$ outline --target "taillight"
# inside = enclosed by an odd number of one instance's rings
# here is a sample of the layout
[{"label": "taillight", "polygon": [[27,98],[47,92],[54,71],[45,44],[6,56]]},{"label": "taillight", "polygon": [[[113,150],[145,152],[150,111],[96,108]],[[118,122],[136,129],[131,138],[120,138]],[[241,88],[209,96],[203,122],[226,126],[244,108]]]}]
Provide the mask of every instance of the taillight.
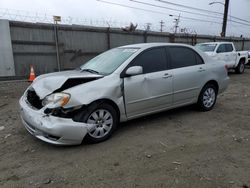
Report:
[{"label": "taillight", "polygon": [[226,71],[228,71],[228,66],[226,64],[225,67]]},{"label": "taillight", "polygon": [[228,74],[228,70],[229,70],[227,65],[225,65],[225,69],[227,74]]}]

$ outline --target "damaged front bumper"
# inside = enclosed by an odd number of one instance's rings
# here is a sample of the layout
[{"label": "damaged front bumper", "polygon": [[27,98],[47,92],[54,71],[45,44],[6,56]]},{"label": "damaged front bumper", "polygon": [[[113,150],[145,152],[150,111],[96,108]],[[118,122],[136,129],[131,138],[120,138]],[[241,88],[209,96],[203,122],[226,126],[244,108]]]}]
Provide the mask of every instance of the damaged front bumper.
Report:
[{"label": "damaged front bumper", "polygon": [[27,131],[37,138],[41,140],[51,144],[62,145],[76,145],[80,144],[85,136],[88,132],[94,125],[86,124],[87,123],[76,122],[69,118],[63,118],[45,114],[43,108],[39,110],[35,109],[29,105],[24,96],[19,100],[22,121]]}]

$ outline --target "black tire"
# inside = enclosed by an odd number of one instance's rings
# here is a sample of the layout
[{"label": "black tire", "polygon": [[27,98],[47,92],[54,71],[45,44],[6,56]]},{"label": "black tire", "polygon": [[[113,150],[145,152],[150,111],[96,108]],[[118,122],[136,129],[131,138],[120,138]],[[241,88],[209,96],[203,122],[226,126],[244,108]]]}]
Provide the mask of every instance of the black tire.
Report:
[{"label": "black tire", "polygon": [[240,60],[239,64],[238,65],[235,69],[235,72],[238,74],[243,74],[245,70],[245,65],[244,60]]},{"label": "black tire", "polygon": [[[215,104],[216,103],[218,90],[216,86],[213,84],[207,83],[209,84],[207,84],[203,87],[201,91],[197,102],[197,106],[200,111],[208,111],[212,110]],[[214,97],[213,102],[209,103],[211,105],[208,105],[207,101],[205,99],[205,95],[206,97],[208,93],[205,93],[211,90],[212,90],[214,93]],[[211,100],[212,102],[212,99]]]},{"label": "black tire", "polygon": [[[98,103],[94,103],[89,106],[84,110],[77,115],[77,121],[86,123],[89,121],[95,121],[94,119],[90,119],[94,117],[89,117],[94,113],[98,114],[99,117],[100,115],[100,111],[104,111],[103,113],[107,115],[108,113],[112,116],[109,120],[108,118],[107,121],[111,121],[112,119],[112,124],[110,129],[107,132],[106,129],[103,127],[110,127],[105,124],[103,124],[101,123],[86,135],[83,141],[85,142],[85,141],[89,143],[98,143],[106,140],[111,137],[111,136],[116,129],[119,121],[118,120],[118,113],[114,108],[114,107],[109,104],[102,102],[96,102]],[[101,136],[101,131],[97,129],[103,129],[105,135]],[[98,133],[95,138],[94,134],[94,131],[98,131]],[[105,121],[104,120],[99,120],[102,121],[105,123]],[[103,115],[103,119],[104,119],[105,115]]]}]

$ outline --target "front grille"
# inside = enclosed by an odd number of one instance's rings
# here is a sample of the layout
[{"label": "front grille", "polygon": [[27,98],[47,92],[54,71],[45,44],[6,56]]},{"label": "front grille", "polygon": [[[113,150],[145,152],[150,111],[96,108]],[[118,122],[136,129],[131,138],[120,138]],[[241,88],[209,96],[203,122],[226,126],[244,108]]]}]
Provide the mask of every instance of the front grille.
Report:
[{"label": "front grille", "polygon": [[32,106],[36,108],[37,109],[41,109],[43,107],[42,104],[42,99],[41,101],[39,97],[34,90],[31,89],[27,91],[27,100],[30,104]]}]

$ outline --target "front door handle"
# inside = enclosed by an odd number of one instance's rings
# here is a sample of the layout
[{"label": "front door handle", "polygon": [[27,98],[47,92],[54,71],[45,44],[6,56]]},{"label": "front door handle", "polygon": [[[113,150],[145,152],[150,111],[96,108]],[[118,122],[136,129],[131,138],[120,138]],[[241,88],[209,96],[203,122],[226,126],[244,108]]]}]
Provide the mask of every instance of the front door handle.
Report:
[{"label": "front door handle", "polygon": [[171,74],[165,73],[162,78],[171,78],[173,76]]},{"label": "front door handle", "polygon": [[205,70],[205,68],[204,70],[201,66],[198,71],[199,72],[204,72]]}]

